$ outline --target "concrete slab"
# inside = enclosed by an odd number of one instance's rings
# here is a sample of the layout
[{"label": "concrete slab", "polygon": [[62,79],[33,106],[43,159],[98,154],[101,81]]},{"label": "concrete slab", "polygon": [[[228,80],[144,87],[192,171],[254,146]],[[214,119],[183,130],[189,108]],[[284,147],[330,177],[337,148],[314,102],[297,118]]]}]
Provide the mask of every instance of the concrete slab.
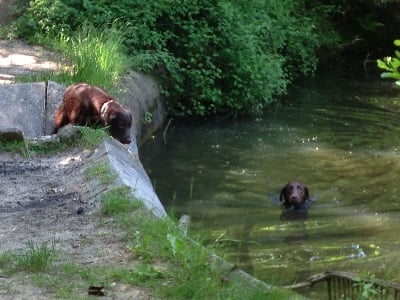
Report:
[{"label": "concrete slab", "polygon": [[4,85],[1,86],[0,97],[0,126],[5,127],[9,127],[11,128],[20,126],[23,128],[24,136],[27,138],[33,138],[43,135],[44,129],[44,124],[43,120],[45,113],[45,83],[16,84]]},{"label": "concrete slab", "polygon": [[156,217],[165,217],[167,214],[158,197],[155,192],[150,180],[143,167],[138,157],[138,153],[132,153],[128,151],[128,147],[111,138],[105,138],[103,142],[94,155],[94,161],[99,162],[104,161],[109,162],[111,168],[113,172],[117,177],[117,183],[129,186],[133,197],[141,201],[148,210]]}]

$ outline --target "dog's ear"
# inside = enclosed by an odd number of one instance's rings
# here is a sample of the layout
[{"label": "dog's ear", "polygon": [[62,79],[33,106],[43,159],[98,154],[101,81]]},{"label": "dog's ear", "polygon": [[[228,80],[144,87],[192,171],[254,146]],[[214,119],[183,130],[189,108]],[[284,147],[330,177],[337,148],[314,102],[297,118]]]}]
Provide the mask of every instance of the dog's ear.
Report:
[{"label": "dog's ear", "polygon": [[279,199],[282,203],[283,200],[285,200],[286,203],[287,199],[288,201],[286,193],[287,187],[287,185],[286,185],[282,188]]},{"label": "dog's ear", "polygon": [[309,191],[307,186],[304,186],[304,201],[309,199]]}]

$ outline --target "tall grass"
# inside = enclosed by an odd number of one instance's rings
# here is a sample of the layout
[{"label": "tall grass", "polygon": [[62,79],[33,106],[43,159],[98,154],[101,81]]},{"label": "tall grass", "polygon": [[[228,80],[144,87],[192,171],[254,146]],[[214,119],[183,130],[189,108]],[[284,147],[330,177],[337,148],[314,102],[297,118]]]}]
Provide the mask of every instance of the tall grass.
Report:
[{"label": "tall grass", "polygon": [[46,270],[51,264],[55,257],[55,253],[56,253],[55,249],[54,240],[50,247],[45,243],[38,246],[31,241],[28,244],[28,250],[24,253],[15,256],[15,266],[17,270],[23,270],[33,272],[37,272]]},{"label": "tall grass", "polygon": [[50,246],[48,243],[43,243],[40,245],[36,245],[30,240],[27,244],[27,249],[23,251],[17,253],[7,252],[3,252],[0,256],[0,272],[2,273],[11,274],[15,272],[22,271],[33,272],[33,273],[45,271],[52,266],[52,263],[55,259],[57,254],[55,248],[55,243],[53,240]]},{"label": "tall grass", "polygon": [[17,82],[33,82],[50,80],[67,85],[70,85],[74,83],[83,82],[98,86],[110,91],[115,88],[121,75],[127,71],[131,63],[129,58],[125,53],[123,45],[123,34],[113,29],[98,29],[84,26],[71,37],[61,34],[57,40],[50,37],[42,43],[59,52],[61,57],[58,62],[60,70],[42,73],[20,75],[16,79]]},{"label": "tall grass", "polygon": [[64,84],[69,84],[79,82],[84,82],[102,87],[108,90],[113,88],[121,75],[127,70],[128,65],[128,59],[124,52],[122,35],[113,29],[100,30],[84,26],[72,37],[68,37],[61,35],[60,40],[55,43],[55,48],[60,50],[70,64],[70,67],[65,67],[59,75]]}]

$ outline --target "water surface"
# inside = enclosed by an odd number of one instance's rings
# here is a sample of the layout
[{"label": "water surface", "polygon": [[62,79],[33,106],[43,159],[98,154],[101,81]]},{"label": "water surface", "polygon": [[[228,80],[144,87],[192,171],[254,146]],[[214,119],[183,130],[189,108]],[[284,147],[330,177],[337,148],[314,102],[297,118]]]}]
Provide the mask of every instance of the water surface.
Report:
[{"label": "water surface", "polygon": [[[141,149],[141,158],[153,181],[156,191],[167,210],[174,210],[176,215],[189,214],[192,218],[192,226],[205,232],[207,242],[218,247],[223,247],[230,260],[264,281],[279,285],[286,285],[303,280],[309,276],[327,270],[336,270],[367,273],[372,272],[378,277],[400,278],[398,254],[400,247],[400,188],[399,184],[400,164],[400,125],[397,93],[389,82],[341,79],[314,79],[292,92],[287,101],[258,118],[194,122],[173,121],[167,133],[167,146],[159,136]],[[282,220],[278,197],[281,187],[294,178],[307,184],[314,202],[305,220]]]}]

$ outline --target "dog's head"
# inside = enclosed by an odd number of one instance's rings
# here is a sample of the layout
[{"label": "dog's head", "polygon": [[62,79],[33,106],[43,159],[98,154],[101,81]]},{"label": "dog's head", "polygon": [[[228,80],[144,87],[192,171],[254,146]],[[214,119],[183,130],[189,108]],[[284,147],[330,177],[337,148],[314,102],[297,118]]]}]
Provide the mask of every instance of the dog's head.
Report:
[{"label": "dog's head", "polygon": [[104,121],[105,125],[109,127],[110,133],[113,137],[117,139],[124,144],[128,144],[132,142],[131,136],[132,116],[129,110],[126,109],[114,102],[110,103],[103,115]]},{"label": "dog's head", "polygon": [[282,189],[280,195],[280,201],[284,201],[284,207],[287,208],[302,209],[302,207],[305,202],[305,201],[309,199],[309,191],[307,187],[303,184],[299,182],[295,181],[286,184]]}]

